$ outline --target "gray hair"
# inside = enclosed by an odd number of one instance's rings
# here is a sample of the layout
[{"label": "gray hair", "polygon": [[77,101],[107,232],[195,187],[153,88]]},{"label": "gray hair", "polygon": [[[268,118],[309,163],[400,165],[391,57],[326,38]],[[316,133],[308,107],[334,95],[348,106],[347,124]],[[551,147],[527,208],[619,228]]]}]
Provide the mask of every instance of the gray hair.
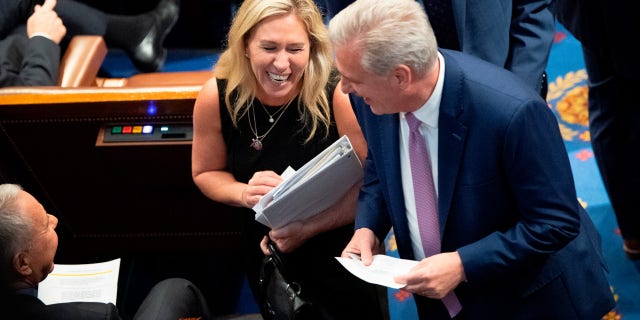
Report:
[{"label": "gray hair", "polygon": [[2,288],[6,289],[7,282],[12,269],[12,261],[14,256],[18,251],[27,246],[32,241],[29,237],[30,233],[31,224],[25,216],[18,211],[18,196],[23,189],[20,185],[14,184],[0,184],[0,277]]},{"label": "gray hair", "polygon": [[335,49],[345,46],[362,49],[361,65],[364,70],[379,75],[386,75],[396,66],[402,64],[406,65],[419,76],[423,76],[435,66],[438,49],[436,39],[425,12],[421,5],[416,0],[357,0],[338,13],[329,23],[329,35]]}]

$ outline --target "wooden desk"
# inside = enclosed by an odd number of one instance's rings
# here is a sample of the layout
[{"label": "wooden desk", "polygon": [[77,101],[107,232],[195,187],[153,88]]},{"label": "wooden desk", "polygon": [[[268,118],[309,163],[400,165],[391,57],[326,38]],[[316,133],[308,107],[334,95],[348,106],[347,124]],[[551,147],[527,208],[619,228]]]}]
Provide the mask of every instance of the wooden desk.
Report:
[{"label": "wooden desk", "polygon": [[20,183],[44,204],[46,209],[60,219],[58,230],[61,240],[57,262],[71,261],[90,252],[119,256],[127,254],[206,252],[211,253],[223,253],[238,250],[242,217],[234,216],[227,206],[212,201],[203,196],[192,181],[190,168],[191,144],[189,140],[111,144],[107,147],[100,144],[100,133],[110,126],[142,125],[190,127],[192,120],[193,103],[201,86],[172,86],[139,88],[91,88],[65,89],[54,87],[13,88],[0,90],[0,181]]}]

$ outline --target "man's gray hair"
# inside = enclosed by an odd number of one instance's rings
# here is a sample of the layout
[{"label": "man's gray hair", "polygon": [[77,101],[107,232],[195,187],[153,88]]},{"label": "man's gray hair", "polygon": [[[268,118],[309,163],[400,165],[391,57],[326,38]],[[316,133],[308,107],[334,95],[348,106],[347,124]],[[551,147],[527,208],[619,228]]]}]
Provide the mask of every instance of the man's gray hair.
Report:
[{"label": "man's gray hair", "polygon": [[5,286],[7,278],[12,271],[12,261],[15,254],[20,250],[28,245],[32,241],[29,237],[31,228],[31,224],[28,220],[25,215],[18,212],[18,197],[22,188],[19,184],[0,184],[0,275],[1,285]]},{"label": "man's gray hair", "polygon": [[438,49],[436,39],[425,12],[421,5],[416,0],[357,0],[338,13],[329,23],[329,32],[332,43],[335,49],[346,46],[355,50],[361,49],[361,65],[364,70],[379,75],[386,75],[396,66],[402,64],[409,66],[417,75],[424,76],[436,63]]}]

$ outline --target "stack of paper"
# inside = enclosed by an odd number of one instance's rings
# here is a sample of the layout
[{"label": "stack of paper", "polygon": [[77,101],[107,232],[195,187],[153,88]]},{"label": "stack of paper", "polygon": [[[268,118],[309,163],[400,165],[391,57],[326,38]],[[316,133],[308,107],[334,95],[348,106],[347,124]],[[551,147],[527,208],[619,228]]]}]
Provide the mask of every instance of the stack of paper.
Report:
[{"label": "stack of paper", "polygon": [[94,302],[111,303],[116,304],[118,281],[120,265],[120,258],[109,261],[100,263],[66,265],[68,264],[55,264],[52,273],[43,281],[38,285],[38,298],[46,304],[62,303],[67,302]]},{"label": "stack of paper", "polygon": [[318,213],[336,203],[354,184],[362,179],[364,175],[362,165],[355,152],[346,134],[336,141],[297,171],[289,167],[282,175],[284,181],[265,195],[261,199],[253,208],[256,220],[272,228],[279,228],[293,221],[306,219]]}]

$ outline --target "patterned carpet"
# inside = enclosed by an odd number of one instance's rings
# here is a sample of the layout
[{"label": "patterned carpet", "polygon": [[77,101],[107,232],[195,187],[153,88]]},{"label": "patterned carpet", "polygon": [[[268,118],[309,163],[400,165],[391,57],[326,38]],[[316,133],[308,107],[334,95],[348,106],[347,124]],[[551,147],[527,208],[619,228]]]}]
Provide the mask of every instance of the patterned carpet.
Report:
[{"label": "patterned carpet", "polygon": [[[547,69],[549,80],[548,103],[558,117],[560,128],[565,141],[575,179],[578,197],[601,233],[604,253],[610,271],[609,280],[617,301],[617,307],[602,319],[609,320],[618,319],[631,320],[640,320],[640,260],[634,261],[627,259],[622,250],[622,240],[619,234],[616,221],[595,162],[588,129],[587,98],[588,91],[586,86],[587,78],[579,42],[559,24]],[[170,50],[166,64],[162,71],[199,70],[210,68],[217,60],[217,52],[197,50]],[[417,319],[413,297],[403,291],[389,289],[389,300],[391,320]],[[103,74],[113,77],[128,77],[135,72],[132,65],[123,53],[111,49],[103,66]],[[257,311],[245,286],[240,295],[237,307],[237,316],[249,316]],[[392,234],[386,240],[388,254],[397,256]]]}]

